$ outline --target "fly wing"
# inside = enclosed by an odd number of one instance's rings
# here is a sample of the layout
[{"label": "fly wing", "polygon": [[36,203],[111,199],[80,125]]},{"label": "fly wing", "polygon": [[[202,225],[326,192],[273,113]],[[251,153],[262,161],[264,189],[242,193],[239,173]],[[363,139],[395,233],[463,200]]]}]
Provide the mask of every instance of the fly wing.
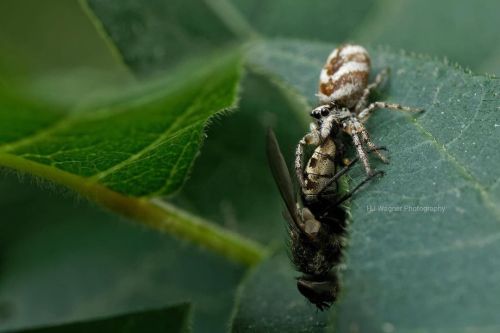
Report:
[{"label": "fly wing", "polygon": [[288,222],[293,221],[294,227],[301,229],[298,219],[298,214],[296,205],[296,201],[294,197],[293,187],[289,171],[286,165],[286,163],[280,149],[275,135],[271,128],[269,129],[267,137],[267,156],[271,171],[280,193],[285,203],[287,210],[284,215]]}]

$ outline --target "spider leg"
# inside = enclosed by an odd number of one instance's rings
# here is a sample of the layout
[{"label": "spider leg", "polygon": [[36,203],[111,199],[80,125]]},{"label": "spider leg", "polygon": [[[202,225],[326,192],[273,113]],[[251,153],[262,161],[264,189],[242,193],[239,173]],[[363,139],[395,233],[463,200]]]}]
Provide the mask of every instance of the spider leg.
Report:
[{"label": "spider leg", "polygon": [[299,182],[300,187],[303,188],[305,184],[303,164],[304,146],[307,145],[320,145],[320,139],[319,132],[316,126],[313,122],[311,125],[311,129],[310,133],[306,134],[299,142],[296,149],[295,158],[295,170],[297,178]]},{"label": "spider leg", "polygon": [[321,178],[330,178],[335,176],[331,174],[324,174],[310,173],[310,172],[308,173],[306,172],[307,175],[311,175]]},{"label": "spider leg", "polygon": [[[339,171],[334,175],[332,177],[328,182],[323,188],[322,190],[318,192],[315,196],[319,196],[324,194],[328,195],[329,194],[327,190],[331,185],[332,184],[345,174],[359,161],[359,157],[355,157],[346,165]],[[368,153],[373,153],[371,152],[379,153],[380,150],[387,150],[386,147],[373,145],[368,151]],[[375,174],[379,174],[382,172],[375,172]],[[331,194],[336,193],[335,191]]]},{"label": "spider leg", "polygon": [[403,111],[416,113],[424,111],[423,109],[413,108],[405,106],[400,105],[400,104],[381,102],[375,102],[373,103],[372,103],[358,114],[358,120],[359,118],[362,123],[365,123],[368,119],[374,110],[382,108],[393,110]]},{"label": "spider leg", "polygon": [[[385,174],[384,171],[377,171],[370,175],[368,176],[351,190],[345,194],[333,204],[333,206],[337,206],[349,199],[363,186],[374,178],[378,176],[382,177]],[[335,192],[326,192],[321,195],[323,197],[330,195],[334,195],[338,193]],[[324,217],[325,213],[324,213],[320,215],[320,219]]]},{"label": "spider leg", "polygon": [[329,179],[329,180],[321,190],[319,191],[317,195],[321,195],[326,192],[324,191],[328,188],[336,181],[351,169],[355,163],[359,161],[359,160],[358,156],[352,160],[345,166],[339,171]]},{"label": "spider leg", "polygon": [[389,70],[388,68],[384,68],[383,70],[379,72],[375,78],[375,80],[364,89],[363,94],[358,102],[355,107],[355,114],[359,114],[359,112],[363,110],[366,106],[370,93],[378,87],[385,79],[388,75],[389,74]]},{"label": "spider leg", "polygon": [[352,131],[350,134],[353,140],[353,142],[359,158],[362,162],[366,172],[368,176],[372,176],[373,172],[370,166],[367,155],[364,149],[361,141],[357,131]]},{"label": "spider leg", "polygon": [[321,125],[320,130],[320,136],[321,140],[323,140],[328,137],[331,133],[333,128],[334,122],[335,124],[336,119],[335,115],[330,115],[324,119]]},{"label": "spider leg", "polygon": [[335,204],[335,205],[339,205],[343,202],[347,200],[352,197],[354,193],[358,190],[365,184],[372,179],[377,176],[382,176],[385,174],[384,171],[376,171],[369,175],[362,181],[347,193],[338,200]]},{"label": "spider leg", "polygon": [[362,124],[358,123],[360,133],[363,141],[370,149],[370,150],[374,152],[377,156],[383,163],[388,164],[389,162],[388,158],[381,153],[380,152],[376,145],[370,140],[368,132],[364,126]]}]

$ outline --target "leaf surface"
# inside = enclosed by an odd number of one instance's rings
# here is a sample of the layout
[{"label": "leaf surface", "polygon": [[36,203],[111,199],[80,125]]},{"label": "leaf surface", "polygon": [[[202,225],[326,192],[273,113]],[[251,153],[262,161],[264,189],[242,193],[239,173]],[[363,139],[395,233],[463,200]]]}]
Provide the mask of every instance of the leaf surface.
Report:
[{"label": "leaf surface", "polygon": [[31,102],[3,95],[0,101],[0,131],[3,141],[0,147],[0,163],[29,172],[36,168],[34,163],[44,165],[52,174],[53,180],[60,180],[65,173],[79,177],[76,186],[95,184],[125,195],[139,197],[165,195],[175,192],[184,182],[201,144],[204,128],[208,119],[223,109],[233,106],[239,78],[238,60],[234,57],[229,57],[193,76],[187,79],[179,75],[179,83],[172,86],[158,83],[147,91],[133,92],[116,100],[98,105],[94,105],[92,109],[64,116],[62,110],[54,111],[51,106],[36,106]]},{"label": "leaf surface", "polygon": [[288,332],[292,333],[299,332],[323,332],[328,322],[328,312],[319,312],[301,296],[296,288],[295,277],[300,275],[293,270],[285,254],[281,253],[261,264],[245,279],[237,299],[236,311],[232,324],[231,331],[240,333],[247,332]]},{"label": "leaf surface", "polygon": [[125,62],[135,74],[142,76],[158,72],[165,72],[168,67],[183,62],[185,58],[194,56],[203,57],[218,47],[226,46],[237,41],[238,37],[220,18],[211,6],[209,1],[192,0],[184,1],[164,1],[156,0],[145,2],[136,0],[116,1],[88,0],[82,3],[88,8],[98,28],[104,29],[104,33],[110,37],[122,56]]},{"label": "leaf surface", "polygon": [[142,332],[146,331],[151,332],[174,332],[185,333],[190,331],[188,327],[189,309],[189,305],[180,305],[158,310],[152,310],[128,314],[102,319],[64,324],[48,327],[18,331],[15,332],[32,333],[43,333],[102,332]]},{"label": "leaf surface", "polygon": [[175,306],[181,303],[190,303],[192,312],[186,320],[195,332],[222,332],[227,327],[236,287],[244,273],[244,268],[212,253],[173,238],[135,224],[124,222],[121,218],[98,209],[94,205],[83,202],[75,203],[75,199],[47,189],[34,186],[28,182],[19,183],[18,178],[13,175],[0,180],[0,208],[2,215],[0,222],[0,331],[8,331],[57,325],[62,323],[83,322],[114,317],[128,313]]},{"label": "leaf surface", "polygon": [[[291,111],[296,108],[277,86],[268,81],[266,77],[249,71],[242,83],[242,91],[241,102],[237,112],[228,117],[219,118],[207,131],[207,140],[190,178],[177,197],[173,198],[173,202],[187,210],[215,221],[227,228],[264,243],[268,243],[277,239],[281,242],[285,224],[280,223],[282,213],[275,208],[281,206],[281,199],[271,176],[265,153],[265,135],[270,126],[276,131],[281,148],[286,154],[287,160],[291,162],[292,154],[295,148],[296,140],[303,132],[303,123],[299,113]],[[209,199],[206,193],[210,193]]]},{"label": "leaf surface", "polygon": [[[497,313],[500,307],[495,295],[500,271],[494,259],[499,252],[500,216],[498,205],[500,201],[500,154],[496,146],[500,138],[498,109],[499,80],[464,73],[461,69],[426,58],[409,56],[382,49],[371,49],[375,72],[389,65],[391,69],[390,82],[377,97],[384,100],[424,108],[427,112],[416,117],[385,110],[378,110],[368,122],[368,128],[375,143],[387,146],[391,157],[391,165],[374,164],[387,172],[386,176],[363,189],[352,201],[352,222],[341,297],[334,310],[335,318],[331,325],[339,332],[355,327],[362,331],[382,332],[394,328],[401,332],[442,330],[452,332],[471,326],[481,333],[499,325]],[[258,43],[249,54],[249,63],[287,85],[289,90],[307,98],[311,106],[316,104],[314,95],[320,68],[333,46],[327,44],[280,40]],[[351,173],[353,184],[362,179],[363,171],[359,168]]]},{"label": "leaf surface", "polygon": [[[158,199],[153,201],[147,199],[173,194],[184,182],[195,158],[198,154],[207,122],[219,112],[233,106],[236,98],[240,75],[240,61],[238,56],[231,52],[205,64],[193,73],[192,63],[179,69],[165,80],[154,80],[142,83],[115,96],[98,99],[84,103],[70,112],[66,112],[53,106],[27,100],[3,91],[0,101],[0,132],[5,133],[0,139],[6,140],[0,147],[0,165],[19,171],[29,173],[68,187],[119,214],[143,223],[162,232],[167,232],[196,242],[243,263],[254,264],[263,256],[266,250],[255,243],[214,225],[208,221],[182,211]],[[38,111],[47,113],[36,117]]]}]

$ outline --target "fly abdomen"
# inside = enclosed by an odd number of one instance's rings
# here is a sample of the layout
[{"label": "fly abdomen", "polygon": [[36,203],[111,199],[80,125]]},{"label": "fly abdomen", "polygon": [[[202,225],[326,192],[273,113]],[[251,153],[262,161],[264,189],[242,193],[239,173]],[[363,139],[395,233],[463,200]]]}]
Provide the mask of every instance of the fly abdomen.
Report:
[{"label": "fly abdomen", "polygon": [[370,70],[370,59],[366,49],[358,45],[347,44],[334,49],[327,59],[326,63],[320,74],[319,89],[319,99],[322,104],[326,104],[334,102],[341,107],[351,108],[355,106],[363,94],[364,89],[367,87]]},{"label": "fly abdomen", "polygon": [[329,185],[331,179],[336,171],[335,157],[336,151],[336,147],[334,141],[330,136],[324,142],[315,149],[305,168],[304,183],[305,186],[301,189],[305,196],[317,196],[325,187]]}]

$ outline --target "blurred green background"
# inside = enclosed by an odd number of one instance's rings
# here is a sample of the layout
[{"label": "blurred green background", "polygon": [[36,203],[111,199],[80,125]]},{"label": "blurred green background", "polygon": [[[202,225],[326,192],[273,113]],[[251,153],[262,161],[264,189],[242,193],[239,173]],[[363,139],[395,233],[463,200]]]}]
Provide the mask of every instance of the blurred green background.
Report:
[{"label": "blurred green background", "polygon": [[[446,58],[478,73],[500,73],[500,38],[498,32],[498,0],[467,1],[463,0],[354,0],[347,3],[340,0],[312,0],[308,2],[279,0],[270,2],[245,0],[232,0],[233,9],[238,10],[252,31],[243,30],[240,35],[256,33],[266,36],[292,37],[312,40],[338,42],[351,41],[374,45],[386,45],[392,48],[427,54],[441,58]],[[97,38],[96,29],[82,9],[78,1],[48,0],[42,2],[34,0],[4,0],[0,5],[0,44],[2,67],[1,76],[5,81],[9,75],[18,79],[22,77],[29,81],[44,76],[68,76],[79,69],[110,76],[115,84],[129,77],[128,70],[121,62],[115,50],[111,50],[103,39]],[[184,6],[197,5],[196,0],[185,1]],[[128,0],[126,4],[135,4],[140,9],[140,2]],[[206,6],[208,11],[220,12],[225,10],[213,10],[214,6]],[[163,6],[174,11],[183,12],[174,6]],[[98,6],[106,7],[106,1],[96,1]],[[169,28],[166,24],[160,27],[153,26],[148,29]],[[212,0],[201,3],[229,2]],[[225,39],[210,41],[222,44]],[[231,36],[228,32],[223,38],[230,40]],[[142,8],[147,9],[153,5],[144,4]],[[178,19],[177,24],[183,25],[182,19]],[[179,33],[177,39],[186,38]]]}]

